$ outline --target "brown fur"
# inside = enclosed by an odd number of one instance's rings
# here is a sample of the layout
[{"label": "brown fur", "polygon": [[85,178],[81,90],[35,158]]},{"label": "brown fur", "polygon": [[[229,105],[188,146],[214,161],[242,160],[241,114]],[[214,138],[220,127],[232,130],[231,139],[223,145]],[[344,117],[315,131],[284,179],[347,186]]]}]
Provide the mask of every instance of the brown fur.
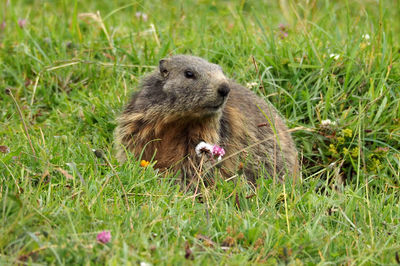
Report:
[{"label": "brown fur", "polygon": [[[195,175],[200,159],[195,152],[196,145],[201,141],[222,146],[226,152],[225,159],[221,163],[222,174],[226,178],[238,171],[240,165],[244,165],[243,171],[249,181],[254,182],[262,168],[266,169],[267,177],[281,179],[285,176],[295,178],[298,171],[297,152],[291,137],[283,121],[274,108],[249,90],[227,79],[219,66],[210,63],[200,58],[190,56],[181,55],[161,60],[159,68],[144,79],[141,85],[141,90],[133,96],[122,115],[118,119],[118,126],[115,133],[118,160],[124,161],[128,151],[147,160],[156,159],[156,167],[163,169],[181,170],[183,176],[190,180]],[[187,76],[188,69],[195,77]]]}]

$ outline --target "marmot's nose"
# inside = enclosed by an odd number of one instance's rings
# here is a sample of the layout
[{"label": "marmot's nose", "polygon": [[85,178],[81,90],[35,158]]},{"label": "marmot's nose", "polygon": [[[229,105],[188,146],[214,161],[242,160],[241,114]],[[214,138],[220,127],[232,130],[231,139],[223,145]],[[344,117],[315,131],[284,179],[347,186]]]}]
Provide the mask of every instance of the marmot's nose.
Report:
[{"label": "marmot's nose", "polygon": [[225,97],[229,94],[230,90],[230,87],[229,89],[228,84],[224,84],[226,83],[222,84],[218,87],[218,94],[223,97]]}]

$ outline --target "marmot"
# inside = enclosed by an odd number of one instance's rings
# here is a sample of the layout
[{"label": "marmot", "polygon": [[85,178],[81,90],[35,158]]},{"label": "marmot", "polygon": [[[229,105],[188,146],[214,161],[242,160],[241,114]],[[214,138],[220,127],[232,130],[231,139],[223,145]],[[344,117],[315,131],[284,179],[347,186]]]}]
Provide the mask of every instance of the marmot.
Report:
[{"label": "marmot", "polygon": [[267,103],[250,90],[227,78],[219,65],[211,63],[201,58],[188,55],[177,55],[169,58],[160,60],[158,68],[143,79],[140,85],[140,90],[134,94],[123,112],[118,119],[118,125],[115,132],[115,140],[117,152],[117,158],[121,161],[125,160],[127,152],[133,152],[136,156],[149,161],[154,158],[156,168],[165,169],[180,170],[183,177],[190,181],[196,174],[195,168],[200,162],[200,158],[196,155],[195,148],[202,141],[223,147],[226,153],[224,158],[219,164],[223,178],[228,178],[233,175],[239,170],[246,176],[249,181],[253,182],[262,174],[267,177],[279,180],[285,178],[294,178],[298,171],[297,152],[293,141],[283,120],[271,104]]}]

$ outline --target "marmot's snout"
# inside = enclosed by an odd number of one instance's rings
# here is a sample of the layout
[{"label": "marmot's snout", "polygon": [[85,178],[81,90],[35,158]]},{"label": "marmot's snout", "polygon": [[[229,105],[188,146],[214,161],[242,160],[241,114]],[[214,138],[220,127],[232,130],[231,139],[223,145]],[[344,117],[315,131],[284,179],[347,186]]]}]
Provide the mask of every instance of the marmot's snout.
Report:
[{"label": "marmot's snout", "polygon": [[227,83],[223,83],[218,87],[217,91],[219,95],[219,96],[223,97],[227,97],[230,91],[230,89]]}]

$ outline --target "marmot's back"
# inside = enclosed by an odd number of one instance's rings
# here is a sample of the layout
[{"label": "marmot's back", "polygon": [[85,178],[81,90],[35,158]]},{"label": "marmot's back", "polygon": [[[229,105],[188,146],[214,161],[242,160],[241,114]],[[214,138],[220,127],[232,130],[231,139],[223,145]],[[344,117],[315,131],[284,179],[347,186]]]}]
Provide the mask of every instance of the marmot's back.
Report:
[{"label": "marmot's back", "polygon": [[[268,174],[272,177],[282,178],[283,175],[296,177],[298,169],[297,151],[288,129],[280,116],[272,105],[266,102],[251,91],[244,87],[231,82],[231,91],[222,118],[230,121],[231,128],[226,130],[233,132],[235,137],[221,139],[221,144],[229,150],[241,150],[251,146],[255,147],[248,149],[246,164],[247,177],[252,179],[257,178],[261,163]],[[226,116],[231,118],[223,118]]]},{"label": "marmot's back", "polygon": [[262,168],[269,177],[281,179],[285,176],[292,177],[296,175],[298,166],[296,148],[284,122],[272,106],[264,101],[249,90],[227,79],[219,66],[208,62],[201,58],[183,55],[179,55],[170,58],[161,60],[158,69],[144,78],[140,86],[141,90],[134,95],[122,115],[118,119],[119,123],[115,133],[118,159],[124,160],[127,152],[132,152],[137,156],[142,155],[143,159],[149,160],[154,157],[157,162],[156,167],[166,169],[181,170],[182,176],[190,181],[196,174],[196,168],[200,163],[200,158],[196,155],[195,148],[202,141],[222,146],[226,150],[225,159],[220,162],[222,176],[229,177],[244,166],[244,173],[252,182],[258,177]]}]

